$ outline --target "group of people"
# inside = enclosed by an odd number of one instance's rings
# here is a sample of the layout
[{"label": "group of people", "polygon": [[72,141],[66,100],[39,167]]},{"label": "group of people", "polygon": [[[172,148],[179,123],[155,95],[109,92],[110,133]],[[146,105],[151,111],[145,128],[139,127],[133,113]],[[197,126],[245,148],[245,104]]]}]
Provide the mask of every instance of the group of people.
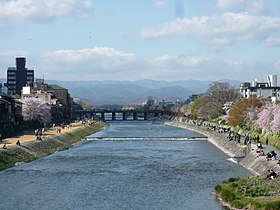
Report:
[{"label": "group of people", "polygon": [[239,134],[235,134],[232,132],[230,130],[227,136],[227,137],[229,140],[230,141],[235,141],[239,143],[241,142],[241,135]]},{"label": "group of people", "polygon": [[266,155],[267,161],[272,160],[276,160],[276,156],[277,156],[276,152],[274,150],[272,151],[267,153]]},{"label": "group of people", "polygon": [[269,152],[268,151],[266,155],[264,151],[262,148],[259,152],[259,153],[258,157],[262,156],[266,156],[267,161],[272,160],[276,160],[277,153],[273,150],[274,151]]},{"label": "group of people", "polygon": [[[4,145],[3,143],[2,149],[8,149],[6,142]],[[16,145],[20,146],[21,144],[19,140],[17,140]]]},{"label": "group of people", "polygon": [[42,140],[42,136],[44,132],[44,128],[39,128],[35,130],[36,141],[37,140]]},{"label": "group of people", "polygon": [[271,169],[269,170],[268,171],[268,175],[267,173],[266,179],[273,179],[277,177],[277,173],[272,169]]},{"label": "group of people", "polygon": [[68,123],[64,123],[60,124],[59,126],[56,126],[54,123],[53,127],[55,127],[56,131],[56,133],[61,133],[62,129],[66,129],[64,128],[70,129],[70,128],[72,125]]},{"label": "group of people", "polygon": [[[258,157],[263,156],[265,156],[267,160],[268,161],[272,160],[276,160],[277,155],[275,151],[273,150],[269,152],[265,153],[264,148],[259,135],[255,135],[246,135],[244,138],[244,145],[250,145],[252,142],[258,145],[257,146],[256,152],[259,153]],[[204,123],[200,123],[193,121],[188,122],[192,124],[194,124],[198,126],[202,126],[214,131],[216,131],[219,133],[227,133],[227,134],[226,138],[230,141],[234,141],[238,143],[241,143],[241,135],[238,133],[234,133],[230,128],[226,127],[222,127],[208,123],[202,122]],[[272,179],[276,177],[277,176],[276,172],[272,169],[270,169],[268,174],[266,178],[268,179]],[[265,139],[265,145],[269,145],[269,139],[267,136]],[[278,160],[277,164],[280,168],[280,160]]]}]

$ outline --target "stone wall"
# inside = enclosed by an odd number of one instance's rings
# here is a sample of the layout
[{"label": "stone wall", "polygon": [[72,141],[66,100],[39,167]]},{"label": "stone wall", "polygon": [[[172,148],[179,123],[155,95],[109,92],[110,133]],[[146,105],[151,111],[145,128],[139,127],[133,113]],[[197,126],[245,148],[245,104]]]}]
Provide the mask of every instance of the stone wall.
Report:
[{"label": "stone wall", "polygon": [[57,151],[68,149],[76,143],[81,141],[85,137],[98,131],[99,131],[106,126],[104,123],[97,123],[92,126],[88,125],[71,131],[49,137],[42,140],[38,140],[10,148],[7,150],[0,150],[0,170],[2,170],[13,166],[23,162],[28,162],[48,155],[53,153]]},{"label": "stone wall", "polygon": [[252,150],[250,146],[239,144],[233,141],[229,141],[225,136],[225,134],[219,134],[218,132],[209,130],[202,126],[193,125],[186,122],[181,122],[177,120],[172,121],[164,122],[165,125],[175,126],[195,131],[204,135],[208,137],[208,141],[210,142],[219,149],[231,157],[240,157],[244,158],[238,163],[248,170],[253,174],[259,176],[265,176],[268,172],[269,169],[273,169],[277,174],[280,174],[280,166],[278,165],[276,160],[272,160],[268,161],[265,156],[258,157],[259,155],[256,150]]},{"label": "stone wall", "polygon": [[279,167],[276,163],[276,160],[271,160],[267,161],[266,157],[264,156],[257,157],[260,155],[255,151],[251,151],[250,153],[246,155],[246,157],[241,160],[239,164],[241,165],[255,175],[262,176],[262,175],[266,175],[268,174],[268,170],[272,169],[278,174],[280,174],[280,165]]},{"label": "stone wall", "polygon": [[245,157],[245,156],[248,152],[248,147],[244,145],[238,144],[236,142],[226,139],[224,134],[220,134],[216,132],[213,132],[209,130],[205,127],[193,125],[188,123],[175,121],[171,121],[169,122],[165,122],[164,124],[183,128],[195,131],[196,132],[200,133],[208,137],[208,141],[212,143],[212,144],[231,157]]}]

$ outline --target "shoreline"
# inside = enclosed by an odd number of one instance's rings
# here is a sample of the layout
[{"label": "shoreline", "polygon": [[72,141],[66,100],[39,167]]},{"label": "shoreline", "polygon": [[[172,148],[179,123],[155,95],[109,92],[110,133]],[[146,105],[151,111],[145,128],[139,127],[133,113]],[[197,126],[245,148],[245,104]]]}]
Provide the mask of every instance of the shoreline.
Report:
[{"label": "shoreline", "polygon": [[[208,137],[209,142],[225,153],[231,157],[236,157],[234,152],[240,148],[240,144],[228,140],[225,136],[218,133],[196,125],[189,124],[189,123],[176,120],[172,119],[174,120],[162,122],[163,125],[174,126],[182,128],[191,130],[199,133]],[[251,172],[254,175],[251,177],[262,177],[262,178],[266,177],[267,171],[272,168],[279,176],[280,172],[280,166],[277,166],[276,160],[267,161],[266,156],[258,157],[260,155],[256,151],[251,148],[251,145],[247,145],[248,149],[241,149],[241,151],[245,152],[244,155],[239,163],[242,167]],[[233,207],[230,203],[223,200],[220,194],[219,194],[213,189],[213,193],[223,206],[231,210],[240,210],[242,209]],[[221,144],[221,142],[222,141],[225,143]]]},{"label": "shoreline", "polygon": [[90,135],[99,131],[106,127],[106,123],[96,123],[93,125],[86,125],[60,134],[54,135],[47,137],[42,140],[34,140],[20,145],[20,146],[16,145],[12,147],[5,150],[0,150],[0,171],[20,164],[30,162],[44,157],[59,151],[65,150],[70,148],[83,141],[86,136]]},{"label": "shoreline", "polygon": [[243,158],[238,164],[239,164],[249,171],[255,176],[264,176],[269,169],[273,169],[277,174],[280,174],[280,167],[276,164],[276,160],[267,161],[265,156],[259,157],[257,156],[259,155],[256,151],[252,149],[250,145],[243,145],[227,139],[224,134],[220,134],[220,133],[208,130],[204,127],[199,126],[179,121],[174,120],[162,122],[162,124],[172,126],[178,127],[191,130],[199,133],[208,137],[208,141],[229,156],[233,158]]}]

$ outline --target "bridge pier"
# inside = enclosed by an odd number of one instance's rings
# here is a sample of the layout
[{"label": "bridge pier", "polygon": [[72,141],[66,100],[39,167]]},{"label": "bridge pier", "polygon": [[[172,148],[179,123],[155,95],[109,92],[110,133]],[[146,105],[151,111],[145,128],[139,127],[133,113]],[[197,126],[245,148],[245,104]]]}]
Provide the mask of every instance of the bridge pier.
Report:
[{"label": "bridge pier", "polygon": [[84,116],[94,116],[99,115],[101,119],[105,121],[105,115],[108,114],[108,115],[111,114],[112,116],[112,120],[117,120],[117,115],[118,113],[122,114],[122,119],[125,120],[127,120],[132,114],[133,120],[138,120],[138,117],[144,117],[144,120],[148,120],[149,116],[150,115],[156,117],[166,115],[170,115],[171,113],[171,112],[163,110],[148,110],[144,111],[136,110],[77,110],[75,114],[78,119],[78,117],[82,118]]},{"label": "bridge pier", "polygon": [[137,116],[137,112],[133,112],[133,120],[137,120],[138,119]]},{"label": "bridge pier", "polygon": [[148,113],[146,112],[144,112],[144,120],[148,120]]},{"label": "bridge pier", "polygon": [[122,113],[123,119],[123,120],[127,120],[127,113],[125,112]]},{"label": "bridge pier", "polygon": [[103,112],[101,112],[101,119],[105,121],[105,113]]},{"label": "bridge pier", "polygon": [[114,112],[112,112],[112,120],[115,121],[116,119],[116,113]]}]

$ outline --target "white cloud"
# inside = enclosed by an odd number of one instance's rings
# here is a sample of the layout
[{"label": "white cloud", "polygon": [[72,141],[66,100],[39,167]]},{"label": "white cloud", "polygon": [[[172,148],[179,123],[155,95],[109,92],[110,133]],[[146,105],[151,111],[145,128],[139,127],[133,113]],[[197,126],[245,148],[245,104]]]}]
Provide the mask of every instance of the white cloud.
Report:
[{"label": "white cloud", "polygon": [[280,33],[280,17],[260,16],[256,16],[250,15],[246,13],[226,13],[220,16],[210,16],[194,17],[190,19],[185,18],[183,19],[177,19],[171,22],[167,22],[157,26],[143,29],[140,33],[142,37],[147,38],[155,38],[173,36],[182,36],[201,40],[206,42],[211,45],[218,45],[222,46],[231,44],[235,42],[239,42],[257,40],[256,42],[263,41],[273,33]]},{"label": "white cloud", "polygon": [[87,15],[90,11],[92,7],[92,4],[90,0],[12,0],[8,1],[0,2],[0,27],[8,26],[10,24],[16,22],[34,21],[37,22],[50,21],[56,18],[64,16],[78,16],[82,17]]},{"label": "white cloud", "polygon": [[220,10],[225,11],[229,11],[234,9],[240,5],[240,4],[244,3],[244,0],[233,0],[235,1],[231,0],[217,0],[217,6]]},{"label": "white cloud", "polygon": [[269,47],[280,47],[280,38],[279,37],[275,37],[269,36],[271,37],[268,37],[265,41],[266,46]]},{"label": "white cloud", "polygon": [[81,78],[94,79],[96,75],[103,75],[107,76],[116,72],[119,73],[128,66],[136,60],[136,56],[132,53],[127,53],[110,48],[100,47],[96,47],[91,49],[71,50],[63,50],[51,52],[46,53],[41,56],[42,61],[38,64],[42,70],[47,72],[51,75],[56,74],[59,72],[61,75],[65,74],[69,77],[73,77],[77,79]]},{"label": "white cloud", "polygon": [[[231,59],[226,60],[218,59],[213,59],[201,56],[187,56],[183,55],[179,56],[165,55],[152,58],[139,58],[136,54],[125,52],[111,48],[100,47],[90,49],[72,50],[63,50],[45,53],[41,55],[34,55],[27,52],[1,52],[0,57],[0,68],[4,70],[11,66],[15,66],[15,57],[19,56],[23,56],[27,58],[27,68],[35,70],[35,78],[43,77],[48,80],[127,80],[138,80],[143,79],[166,80],[184,80],[189,79],[206,80],[233,79],[249,81],[255,78],[263,78],[267,75],[279,72],[279,61],[267,63],[258,61],[235,60]],[[6,77],[6,71],[2,71],[0,77]]]},{"label": "white cloud", "polygon": [[73,50],[64,50],[52,52],[47,53],[43,55],[43,59],[45,60],[49,60],[53,62],[59,62],[57,63],[63,62],[67,63],[70,65],[80,64],[86,62],[86,65],[89,65],[89,63],[92,63],[92,65],[99,65],[104,69],[112,69],[116,68],[124,63],[130,62],[134,60],[136,56],[132,53],[126,53],[110,48],[100,47],[96,47],[91,49]]},{"label": "white cloud", "polygon": [[165,8],[169,6],[167,2],[163,0],[156,0],[155,2],[154,0],[153,6],[156,8]]},{"label": "white cloud", "polygon": [[246,12],[252,14],[262,14],[267,12],[268,10],[263,1],[264,0],[217,0],[216,6],[218,9],[219,10],[223,12]]},{"label": "white cloud", "polygon": [[191,68],[198,67],[205,61],[210,60],[207,58],[196,56],[176,56],[162,55],[164,56],[155,57],[153,60],[154,65],[160,66],[164,66],[175,65],[173,64],[179,65],[182,67]]}]

